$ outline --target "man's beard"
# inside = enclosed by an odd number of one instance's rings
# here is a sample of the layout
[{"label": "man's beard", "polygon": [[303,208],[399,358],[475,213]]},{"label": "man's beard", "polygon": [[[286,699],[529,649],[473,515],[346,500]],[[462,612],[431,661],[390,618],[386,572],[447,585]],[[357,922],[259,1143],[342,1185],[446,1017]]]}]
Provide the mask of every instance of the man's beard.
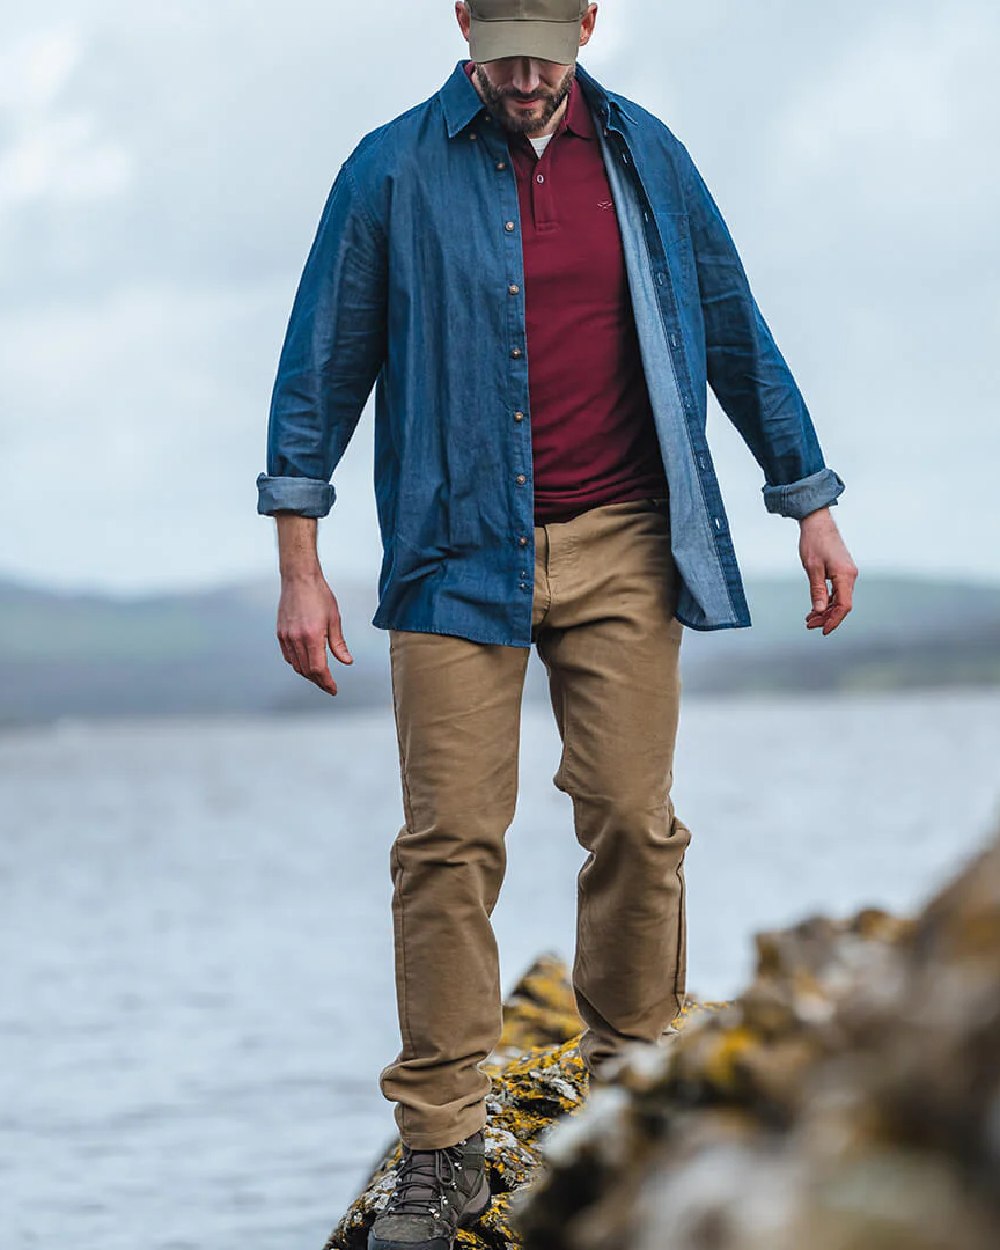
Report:
[{"label": "man's beard", "polygon": [[[475,67],[476,78],[489,111],[507,130],[520,134],[530,134],[544,128],[556,113],[568,95],[575,77],[575,65],[570,66],[560,84],[551,92],[541,88],[527,97],[511,89],[498,89],[490,82],[481,65]],[[507,100],[535,99],[544,106],[538,116],[516,112],[507,106]]]}]

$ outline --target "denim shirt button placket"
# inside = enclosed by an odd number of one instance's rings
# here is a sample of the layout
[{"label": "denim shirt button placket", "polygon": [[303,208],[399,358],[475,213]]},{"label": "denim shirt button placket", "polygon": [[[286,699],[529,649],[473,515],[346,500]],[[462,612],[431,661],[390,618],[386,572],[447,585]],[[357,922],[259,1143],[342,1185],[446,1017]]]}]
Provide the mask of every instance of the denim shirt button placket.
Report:
[{"label": "denim shirt button placket", "polygon": [[[520,570],[519,590],[530,593],[532,589],[528,582],[528,570]],[[509,236],[514,236],[516,229],[516,222],[510,219],[505,221],[504,226],[505,233]],[[507,291],[509,296],[514,297],[520,294],[520,284],[509,281]],[[511,349],[510,356],[515,361],[522,359],[524,353],[521,347],[517,346]],[[519,547],[523,549],[530,545],[530,539],[525,535],[518,535],[516,540]],[[515,477],[515,482],[519,487],[527,484],[527,475],[519,472]],[[520,423],[524,421],[525,413],[519,410],[514,413],[514,421]],[[497,172],[503,172],[507,167],[507,163],[501,160],[496,163]]]}]

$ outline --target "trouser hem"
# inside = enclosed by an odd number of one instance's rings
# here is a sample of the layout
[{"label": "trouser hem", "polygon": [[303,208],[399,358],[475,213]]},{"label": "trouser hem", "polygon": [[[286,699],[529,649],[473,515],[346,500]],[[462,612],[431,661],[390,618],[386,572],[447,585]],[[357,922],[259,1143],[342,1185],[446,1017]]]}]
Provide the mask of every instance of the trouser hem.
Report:
[{"label": "trouser hem", "polygon": [[[486,1128],[487,1120],[485,1103],[478,1107],[472,1108],[446,1128],[421,1130],[419,1126],[414,1128],[408,1124],[405,1128],[400,1124],[400,1136],[404,1144],[412,1150],[435,1150],[452,1146]],[[403,1119],[401,1107],[397,1113],[397,1123]]]}]

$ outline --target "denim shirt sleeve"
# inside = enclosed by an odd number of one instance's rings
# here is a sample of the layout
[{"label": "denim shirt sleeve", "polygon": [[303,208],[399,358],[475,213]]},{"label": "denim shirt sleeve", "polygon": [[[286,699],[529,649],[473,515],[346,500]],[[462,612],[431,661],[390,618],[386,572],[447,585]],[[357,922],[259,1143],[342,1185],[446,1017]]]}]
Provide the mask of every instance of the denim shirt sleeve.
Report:
[{"label": "denim shirt sleeve", "polygon": [[268,426],[266,472],[258,476],[258,512],[267,515],[281,510],[312,517],[327,516],[337,496],[329,480],[348,446],[385,356],[386,252],[383,234],[362,200],[348,163],[341,168],[328,198],[294,300],[273,389]]},{"label": "denim shirt sleeve", "polygon": [[765,474],[764,497],[766,511],[799,519],[822,507],[835,504],[845,485],[837,473],[826,467],[817,435],[802,395],[758,307],[730,232],[709,190],[690,157],[685,153],[688,176],[686,194],[705,323],[708,381],[727,416],[736,427]]}]

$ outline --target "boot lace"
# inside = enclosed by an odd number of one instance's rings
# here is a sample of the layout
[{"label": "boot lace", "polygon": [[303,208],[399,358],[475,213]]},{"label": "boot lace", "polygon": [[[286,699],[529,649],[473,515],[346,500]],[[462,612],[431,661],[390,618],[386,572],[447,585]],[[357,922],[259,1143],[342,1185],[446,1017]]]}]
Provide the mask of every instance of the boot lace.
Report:
[{"label": "boot lace", "polygon": [[459,1153],[454,1147],[430,1151],[412,1151],[404,1149],[403,1159],[397,1171],[396,1189],[389,1202],[389,1209],[395,1214],[426,1214],[428,1210],[438,1218],[448,1218],[449,1202],[446,1191],[457,1191],[457,1173],[462,1170]]}]

